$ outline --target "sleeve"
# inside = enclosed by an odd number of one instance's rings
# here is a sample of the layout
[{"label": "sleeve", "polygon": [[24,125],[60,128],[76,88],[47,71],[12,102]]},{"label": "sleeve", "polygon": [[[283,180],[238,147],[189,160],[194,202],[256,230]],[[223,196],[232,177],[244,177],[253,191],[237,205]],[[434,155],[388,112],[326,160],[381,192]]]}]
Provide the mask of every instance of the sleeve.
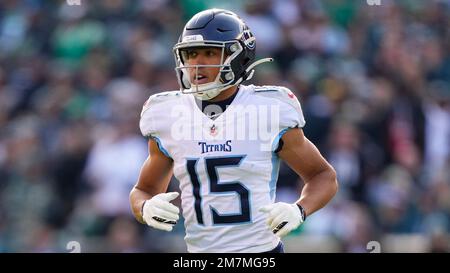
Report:
[{"label": "sleeve", "polygon": [[279,93],[277,94],[279,101],[280,113],[278,134],[275,138],[272,144],[272,151],[277,152],[281,150],[280,142],[281,138],[289,129],[294,128],[303,128],[306,123],[301,106],[299,101],[293,92],[287,88],[283,87],[279,87]]},{"label": "sleeve", "polygon": [[150,107],[152,103],[152,97],[154,96],[150,96],[150,97],[144,104],[141,112],[139,125],[140,127],[141,133],[144,137],[149,138],[154,134],[155,134],[157,130],[156,131],[155,125],[153,121],[153,117],[152,113],[154,109],[150,110]]},{"label": "sleeve", "polygon": [[167,148],[163,143],[162,136],[162,125],[161,121],[164,120],[164,111],[159,110],[164,106],[161,106],[161,100],[157,98],[161,94],[156,94],[151,96],[144,104],[141,113],[140,120],[139,124],[141,133],[145,138],[155,140],[161,152],[163,152],[167,157],[172,158]]},{"label": "sleeve", "polygon": [[281,86],[280,91],[280,131],[284,129],[294,128],[296,127],[303,128],[305,125],[305,120],[301,106],[299,101],[293,92],[286,88]]}]

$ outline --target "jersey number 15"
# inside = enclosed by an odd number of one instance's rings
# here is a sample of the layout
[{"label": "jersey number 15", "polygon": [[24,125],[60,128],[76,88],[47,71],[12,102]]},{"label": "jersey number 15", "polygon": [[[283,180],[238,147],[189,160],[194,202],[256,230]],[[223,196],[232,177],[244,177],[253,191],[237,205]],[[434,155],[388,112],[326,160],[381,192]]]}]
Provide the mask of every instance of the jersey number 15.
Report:
[{"label": "jersey number 15", "polygon": [[[236,192],[239,196],[241,209],[241,213],[224,215],[218,213],[215,208],[210,207],[212,218],[214,224],[229,224],[250,222],[250,214],[249,191],[243,184],[238,181],[224,183],[220,183],[218,180],[217,168],[226,167],[238,167],[245,156],[229,156],[227,157],[220,157],[204,158],[209,182],[210,193],[225,193]],[[187,159],[187,170],[193,186],[193,193],[195,200],[195,206],[196,217],[199,224],[204,224],[201,204],[202,198],[200,191],[201,184],[196,170],[196,166],[200,158],[195,159]]]}]

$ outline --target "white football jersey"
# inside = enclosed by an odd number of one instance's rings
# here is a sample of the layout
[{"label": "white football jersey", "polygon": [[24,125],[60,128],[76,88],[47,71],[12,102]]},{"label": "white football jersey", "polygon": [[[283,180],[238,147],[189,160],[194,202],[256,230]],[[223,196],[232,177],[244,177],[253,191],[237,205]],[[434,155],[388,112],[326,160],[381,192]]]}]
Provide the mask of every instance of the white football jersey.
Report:
[{"label": "white football jersey", "polygon": [[144,105],[141,115],[140,126],[143,135],[155,139],[161,151],[174,161],[174,174],[180,183],[183,216],[185,220],[186,235],[185,239],[189,252],[264,252],[274,249],[279,242],[279,238],[271,232],[265,222],[267,216],[258,210],[263,206],[273,203],[275,199],[275,191],[279,168],[279,158],[274,151],[278,146],[279,139],[289,128],[303,127],[305,123],[300,104],[292,92],[285,87],[269,86],[240,85],[238,93],[226,111],[213,120],[206,116],[196,104],[194,96],[175,91],[159,93],[151,96]]}]

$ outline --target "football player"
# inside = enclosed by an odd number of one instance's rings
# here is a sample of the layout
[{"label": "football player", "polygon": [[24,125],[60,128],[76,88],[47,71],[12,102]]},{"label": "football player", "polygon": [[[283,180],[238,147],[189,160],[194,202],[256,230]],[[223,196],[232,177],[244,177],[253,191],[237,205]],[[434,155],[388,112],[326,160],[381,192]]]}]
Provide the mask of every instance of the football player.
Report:
[{"label": "football player", "polygon": [[[226,10],[210,9],[198,13],[186,24],[178,42],[173,49],[177,66],[175,70],[181,90],[159,93],[151,96],[144,105],[141,115],[140,126],[143,135],[148,138],[149,156],[143,165],[136,185],[130,193],[131,207],[137,220],[157,229],[171,231],[179,219],[179,208],[170,202],[179,196],[178,192],[166,192],[173,174],[180,182],[181,202],[186,232],[185,240],[188,252],[284,252],[280,238],[301,225],[307,217],[327,204],[336,193],[338,186],[334,169],[322,156],[316,147],[304,135],[302,129],[305,122],[299,101],[289,89],[279,86],[258,86],[241,84],[253,75],[255,66],[272,59],[255,60],[256,40],[243,20],[234,13]],[[284,160],[303,180],[305,184],[298,200],[294,203],[274,202],[280,160]]]}]

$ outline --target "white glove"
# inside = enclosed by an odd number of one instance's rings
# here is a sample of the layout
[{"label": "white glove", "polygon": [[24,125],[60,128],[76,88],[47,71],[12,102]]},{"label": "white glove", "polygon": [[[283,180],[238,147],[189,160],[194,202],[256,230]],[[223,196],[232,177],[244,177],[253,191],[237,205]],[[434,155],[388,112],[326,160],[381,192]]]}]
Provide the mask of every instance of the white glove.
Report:
[{"label": "white glove", "polygon": [[175,226],[179,217],[179,208],[169,202],[178,197],[179,193],[177,192],[170,192],[168,193],[164,193],[158,194],[154,196],[150,199],[145,201],[142,211],[142,217],[146,224],[154,228],[166,231],[172,231],[174,224]]},{"label": "white glove", "polygon": [[278,202],[273,204],[262,207],[259,211],[263,212],[268,213],[266,222],[274,234],[280,237],[284,236],[301,225],[303,223],[304,219],[299,207],[295,204],[290,204],[282,202]]}]

